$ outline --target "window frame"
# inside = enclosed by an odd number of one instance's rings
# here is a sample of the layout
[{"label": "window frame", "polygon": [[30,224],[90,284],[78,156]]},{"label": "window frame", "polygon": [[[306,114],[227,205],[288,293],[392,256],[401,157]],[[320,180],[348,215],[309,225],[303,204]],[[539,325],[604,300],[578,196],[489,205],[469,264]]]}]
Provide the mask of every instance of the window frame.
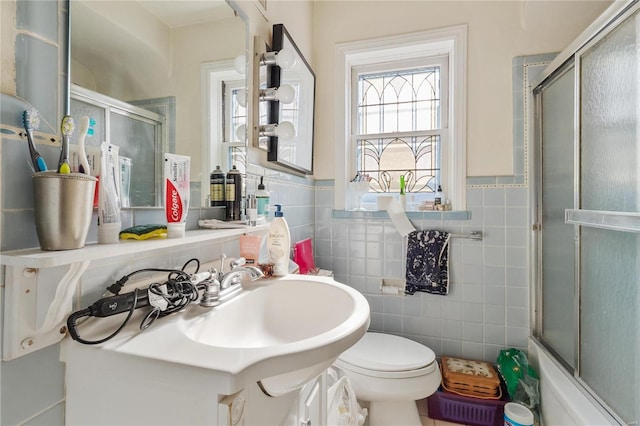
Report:
[{"label": "window frame", "polygon": [[447,155],[442,157],[442,167],[448,171],[443,186],[454,210],[466,210],[466,113],[467,25],[459,25],[446,28],[337,44],[335,59],[335,155],[336,162],[335,177],[335,195],[334,204],[336,210],[344,210],[347,203],[346,196],[346,183],[355,175],[355,145],[350,143],[353,114],[351,108],[353,91],[352,68],[387,62],[392,62],[447,55],[449,65],[448,73],[449,91],[448,115],[449,119],[448,133],[449,147]]}]

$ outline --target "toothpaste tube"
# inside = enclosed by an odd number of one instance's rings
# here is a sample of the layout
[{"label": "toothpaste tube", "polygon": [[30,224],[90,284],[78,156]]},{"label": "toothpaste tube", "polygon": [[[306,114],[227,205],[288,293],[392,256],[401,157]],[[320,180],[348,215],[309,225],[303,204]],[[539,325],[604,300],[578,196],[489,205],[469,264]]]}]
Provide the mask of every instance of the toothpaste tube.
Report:
[{"label": "toothpaste tube", "polygon": [[190,157],[175,154],[165,153],[164,184],[165,195],[164,199],[167,222],[167,234],[168,238],[177,238],[184,237],[185,233],[186,217],[189,205],[190,179]]},{"label": "toothpaste tube", "polygon": [[119,147],[106,142],[102,142],[101,147],[100,165],[101,175],[99,180],[98,203],[98,243],[110,244],[119,242],[119,233],[121,229],[120,207],[120,187],[119,164],[118,153]]}]

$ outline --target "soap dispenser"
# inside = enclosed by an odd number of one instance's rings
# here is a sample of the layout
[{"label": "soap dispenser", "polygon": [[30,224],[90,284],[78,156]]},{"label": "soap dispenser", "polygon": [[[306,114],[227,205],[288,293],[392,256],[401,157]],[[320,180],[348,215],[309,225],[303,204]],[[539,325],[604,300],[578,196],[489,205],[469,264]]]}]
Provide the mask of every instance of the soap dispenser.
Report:
[{"label": "soap dispenser", "polygon": [[257,213],[259,217],[263,216],[267,217],[269,213],[269,205],[270,195],[268,191],[266,191],[265,186],[263,181],[265,176],[261,176],[260,181],[257,192],[255,194],[257,205]]},{"label": "soap dispenser", "polygon": [[290,230],[281,210],[282,206],[280,204],[276,204],[275,216],[269,227],[267,235],[267,245],[268,259],[269,263],[273,264],[273,276],[284,276],[288,274],[291,242]]}]

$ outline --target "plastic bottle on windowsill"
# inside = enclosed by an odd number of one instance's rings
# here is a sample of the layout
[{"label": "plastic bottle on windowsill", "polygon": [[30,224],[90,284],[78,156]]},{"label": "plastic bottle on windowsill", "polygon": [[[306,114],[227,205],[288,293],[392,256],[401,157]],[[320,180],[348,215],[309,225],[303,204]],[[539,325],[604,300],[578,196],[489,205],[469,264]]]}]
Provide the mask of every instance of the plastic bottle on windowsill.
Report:
[{"label": "plastic bottle on windowsill", "polygon": [[402,207],[405,212],[407,209],[407,203],[405,189],[405,178],[401,174],[400,179],[400,191],[399,200]]},{"label": "plastic bottle on windowsill", "polygon": [[438,185],[437,190],[435,194],[434,201],[434,208],[435,210],[439,210],[443,209],[439,206],[442,206],[443,202],[445,199],[445,197],[442,190],[441,185]]}]

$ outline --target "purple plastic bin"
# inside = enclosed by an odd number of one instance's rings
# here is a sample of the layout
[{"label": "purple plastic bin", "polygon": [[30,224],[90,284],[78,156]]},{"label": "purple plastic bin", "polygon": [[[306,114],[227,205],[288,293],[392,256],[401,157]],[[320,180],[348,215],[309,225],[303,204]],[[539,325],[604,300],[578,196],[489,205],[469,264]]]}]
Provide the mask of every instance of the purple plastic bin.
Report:
[{"label": "purple plastic bin", "polygon": [[428,409],[429,417],[434,419],[445,420],[475,426],[503,426],[504,422],[504,405],[510,401],[503,386],[503,396],[500,400],[483,399],[460,395],[444,391],[442,387],[428,398]]}]

